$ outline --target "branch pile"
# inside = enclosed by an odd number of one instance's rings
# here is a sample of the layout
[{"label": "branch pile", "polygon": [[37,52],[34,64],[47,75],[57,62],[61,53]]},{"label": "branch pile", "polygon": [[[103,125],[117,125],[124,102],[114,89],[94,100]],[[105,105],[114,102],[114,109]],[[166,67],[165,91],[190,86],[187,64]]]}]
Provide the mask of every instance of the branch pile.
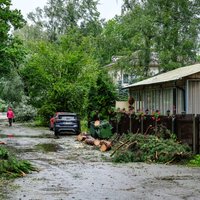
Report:
[{"label": "branch pile", "polygon": [[131,134],[126,134],[128,135],[123,135],[118,142],[114,145],[113,146],[113,152],[111,153],[111,157],[112,157],[114,162],[145,162],[164,163],[169,164],[167,163],[177,162],[191,157],[191,150],[189,146],[181,143],[172,138],[166,139],[160,138],[154,135]]},{"label": "branch pile", "polygon": [[32,171],[36,171],[36,168],[32,166],[32,164],[28,161],[24,160],[20,160],[18,159],[13,155],[11,155],[9,151],[5,148],[0,146],[0,178],[4,177],[5,178],[15,178],[19,177],[24,176]]}]

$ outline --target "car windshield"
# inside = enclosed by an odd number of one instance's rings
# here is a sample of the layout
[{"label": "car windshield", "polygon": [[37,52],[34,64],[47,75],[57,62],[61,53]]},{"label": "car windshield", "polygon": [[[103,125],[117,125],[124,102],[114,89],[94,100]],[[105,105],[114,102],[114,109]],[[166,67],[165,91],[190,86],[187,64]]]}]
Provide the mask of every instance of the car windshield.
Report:
[{"label": "car windshield", "polygon": [[63,115],[59,115],[58,118],[64,120],[74,120],[75,118],[75,116]]}]

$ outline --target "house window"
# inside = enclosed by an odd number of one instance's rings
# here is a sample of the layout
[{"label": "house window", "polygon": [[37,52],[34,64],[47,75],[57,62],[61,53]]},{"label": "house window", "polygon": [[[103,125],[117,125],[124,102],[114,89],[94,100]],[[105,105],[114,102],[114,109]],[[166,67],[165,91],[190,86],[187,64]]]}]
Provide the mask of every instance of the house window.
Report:
[{"label": "house window", "polygon": [[129,82],[129,78],[128,74],[123,74],[123,82],[124,84],[128,84]]},{"label": "house window", "polygon": [[131,94],[135,99],[135,110],[142,110],[144,111],[148,109],[149,113],[150,114],[155,111],[158,110],[162,113],[160,114],[166,115],[166,111],[169,110],[172,112],[173,110],[173,89],[169,88],[163,89],[156,89],[146,88],[145,90],[137,91],[133,92],[133,90]]}]

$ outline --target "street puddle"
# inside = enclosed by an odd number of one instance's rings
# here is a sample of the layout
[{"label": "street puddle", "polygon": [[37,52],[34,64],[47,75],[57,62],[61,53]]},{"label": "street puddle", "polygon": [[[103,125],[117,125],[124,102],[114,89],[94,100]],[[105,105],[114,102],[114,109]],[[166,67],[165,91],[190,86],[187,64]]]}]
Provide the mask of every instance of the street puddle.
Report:
[{"label": "street puddle", "polygon": [[56,144],[48,143],[45,143],[41,144],[35,145],[35,148],[38,150],[45,152],[55,152],[63,150],[63,149],[60,145]]}]

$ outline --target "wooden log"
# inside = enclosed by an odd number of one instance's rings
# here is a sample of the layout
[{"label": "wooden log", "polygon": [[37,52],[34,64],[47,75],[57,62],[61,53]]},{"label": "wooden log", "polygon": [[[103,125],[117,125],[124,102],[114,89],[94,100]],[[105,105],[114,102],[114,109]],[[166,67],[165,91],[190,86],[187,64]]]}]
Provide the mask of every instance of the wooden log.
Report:
[{"label": "wooden log", "polygon": [[95,147],[96,146],[100,146],[101,141],[99,139],[95,139],[94,142]]},{"label": "wooden log", "polygon": [[110,150],[112,145],[112,142],[104,140],[102,140],[100,144],[101,144],[100,151],[103,152]]},{"label": "wooden log", "polygon": [[100,121],[98,120],[97,119],[94,123],[95,128],[96,127],[100,125]]},{"label": "wooden log", "polygon": [[87,138],[83,141],[87,144],[90,145],[94,145],[94,143],[95,139],[91,137]]},{"label": "wooden log", "polygon": [[84,135],[80,134],[75,138],[79,141],[82,141],[83,137],[83,136]]},{"label": "wooden log", "polygon": [[105,144],[111,144],[113,143],[107,140],[100,140],[100,145]]},{"label": "wooden log", "polygon": [[86,138],[91,137],[86,133],[80,133],[77,137],[78,142],[79,141],[84,141]]}]

